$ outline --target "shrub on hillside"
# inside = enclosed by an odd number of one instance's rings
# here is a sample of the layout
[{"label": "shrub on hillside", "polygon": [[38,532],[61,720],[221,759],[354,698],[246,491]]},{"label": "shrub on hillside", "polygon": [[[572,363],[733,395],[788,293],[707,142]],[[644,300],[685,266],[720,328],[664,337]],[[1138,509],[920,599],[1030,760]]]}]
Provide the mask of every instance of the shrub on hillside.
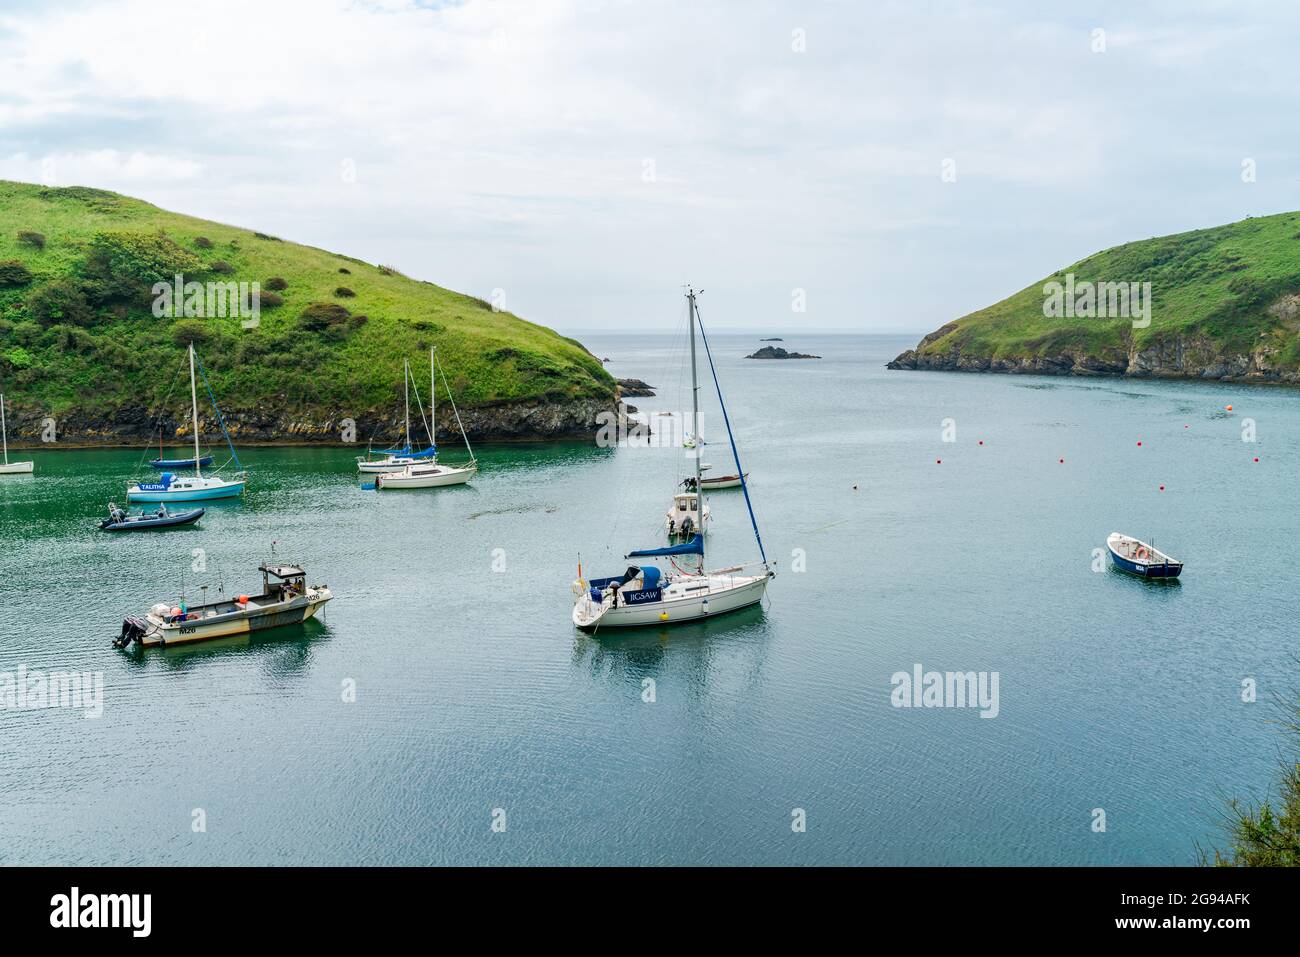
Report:
[{"label": "shrub on hillside", "polygon": [[344,267],[340,267],[337,271],[341,274],[351,274],[350,270]]},{"label": "shrub on hillside", "polygon": [[300,321],[303,329],[312,332],[320,332],[346,322],[350,316],[350,311],[341,305],[333,303],[313,303],[304,309],[300,316]]},{"label": "shrub on hillside", "polygon": [[199,258],[161,233],[132,233],[126,230],[111,230],[97,235],[91,241],[91,255],[88,265],[109,270],[115,276],[126,276],[147,286],[157,282],[171,282],[177,273],[185,273],[202,267]]},{"label": "shrub on hillside", "polygon": [[353,290],[347,287],[341,286],[335,289],[334,294],[336,297],[343,298],[353,298],[356,294]]},{"label": "shrub on hillside", "polygon": [[214,272],[222,274],[230,274],[234,272],[234,268],[229,262],[222,260],[216,260],[210,264],[209,269]]},{"label": "shrub on hillside", "polygon": [[18,241],[39,250],[44,250],[46,243],[46,239],[44,235],[38,232],[29,230],[20,230],[17,234]]},{"label": "shrub on hillside", "polygon": [[256,238],[269,241],[280,242],[281,240],[277,237],[259,232],[254,232],[253,234]]},{"label": "shrub on hillside", "polygon": [[382,275],[389,276],[402,276],[403,274],[398,270],[393,267],[391,267],[384,265],[379,265],[377,268]]},{"label": "shrub on hillside", "polygon": [[36,361],[28,350],[20,346],[14,346],[6,351],[2,356],[12,368],[19,370],[28,368]]},{"label": "shrub on hillside", "polygon": [[211,330],[209,325],[201,320],[193,319],[184,319],[174,323],[171,328],[171,336],[174,343],[178,346],[186,346],[191,343],[200,344],[207,342],[211,337]]},{"label": "shrub on hillside", "polygon": [[74,282],[65,279],[51,282],[38,287],[27,296],[26,309],[28,315],[43,326],[53,326],[58,324],[89,325],[94,321],[94,313],[80,287]]},{"label": "shrub on hillside", "polygon": [[213,244],[211,240],[204,236],[199,236],[194,239],[194,244],[197,248],[204,249],[209,249],[213,248]]},{"label": "shrub on hillside", "polygon": [[282,305],[284,301],[282,297],[278,293],[262,290],[259,295],[259,300],[260,308],[274,308]]},{"label": "shrub on hillside", "polygon": [[270,278],[263,284],[263,288],[268,290],[279,291],[287,288],[287,281],[282,277],[275,276]]},{"label": "shrub on hillside", "polygon": [[0,261],[0,288],[21,286],[30,282],[32,278],[31,273],[21,261],[15,260]]}]

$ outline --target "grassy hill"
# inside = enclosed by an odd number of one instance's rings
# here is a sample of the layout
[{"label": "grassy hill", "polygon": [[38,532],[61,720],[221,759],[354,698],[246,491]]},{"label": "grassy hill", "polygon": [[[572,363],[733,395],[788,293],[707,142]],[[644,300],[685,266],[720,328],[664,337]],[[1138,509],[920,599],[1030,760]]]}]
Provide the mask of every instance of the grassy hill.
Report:
[{"label": "grassy hill", "polygon": [[[896,368],[1182,376],[1298,381],[1300,371],[1300,213],[1291,212],[1131,243],[1100,252],[1044,278],[1002,301],[945,325],[889,365]],[[1044,316],[1045,285],[1053,281],[1064,284],[1069,273],[1076,283],[1150,283],[1152,303],[1149,326],[1135,329],[1131,319]]]},{"label": "grassy hill", "polygon": [[[549,406],[583,408],[612,405],[616,384],[580,343],[504,312],[494,312],[487,302],[406,277],[391,269],[244,229],[168,212],[136,199],[86,187],[53,188],[0,180],[0,388],[17,410],[21,429],[31,430],[39,416],[52,415],[81,438],[147,436],[156,411],[183,366],[185,343],[193,339],[232,427],[250,436],[275,439],[288,429],[298,436],[328,438],[341,417],[355,418],[364,443],[367,429],[381,429],[397,415],[404,357],[426,365],[428,347],[434,344],[463,411]],[[155,318],[152,283],[171,282],[176,272],[198,282],[259,282],[263,290],[259,325],[245,330],[238,318]],[[187,396],[167,403],[182,418]],[[480,433],[492,432],[491,422],[479,414]],[[552,416],[552,424],[574,419]]]}]

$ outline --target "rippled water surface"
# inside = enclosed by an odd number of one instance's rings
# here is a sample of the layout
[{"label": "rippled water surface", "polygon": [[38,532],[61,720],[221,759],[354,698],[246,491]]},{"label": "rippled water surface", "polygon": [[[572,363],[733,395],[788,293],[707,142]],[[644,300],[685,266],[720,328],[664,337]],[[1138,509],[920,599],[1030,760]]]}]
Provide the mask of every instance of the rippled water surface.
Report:
[{"label": "rippled water surface", "polygon": [[[626,549],[654,545],[682,458],[680,447],[602,449],[578,443],[483,447],[480,474],[471,488],[377,493],[359,488],[349,448],[243,450],[251,481],[243,503],[213,504],[198,528],[111,537],[95,528],[104,505],[138,469],[140,450],[36,450],[37,475],[0,479],[0,668],[103,672],[104,715],[95,721],[69,710],[0,710],[0,860],[10,863],[1020,863],[1191,864],[1197,841],[1213,842],[1224,795],[1259,796],[1277,774],[1280,738],[1264,698],[1295,688],[1295,480],[1300,464],[1300,396],[1290,391],[1220,385],[887,372],[882,363],[913,342],[889,338],[792,336],[785,346],[825,357],[804,362],[747,362],[758,336],[718,336],[714,346],[768,550],[781,566],[766,606],[692,626],[585,637],[570,626],[570,587],[579,557],[589,575],[619,573]],[[321,621],[254,639],[131,655],[110,649],[122,616],[177,597],[251,590],[271,542],[336,592]],[[920,662],[926,669],[999,672],[1000,714],[990,721],[971,709],[894,709],[889,677]],[[687,405],[680,341],[669,337],[585,337],[615,375],[642,377],[662,391],[639,408],[680,413]],[[1110,530],[1151,538],[1188,565],[1180,584],[1156,587],[1093,564]],[[750,560],[755,550],[739,492],[716,493],[710,564]],[[1260,703],[1241,702],[1242,679],[1258,682]],[[807,810],[807,833],[791,831],[792,808]],[[1092,833],[1092,809],[1106,809],[1107,833]],[[506,832],[491,831],[493,808],[505,809]],[[1255,420],[1258,442],[1242,442],[1244,419]],[[723,468],[726,450],[713,445],[705,456]],[[949,417],[958,441],[941,441]],[[191,570],[201,547],[208,571]]]}]

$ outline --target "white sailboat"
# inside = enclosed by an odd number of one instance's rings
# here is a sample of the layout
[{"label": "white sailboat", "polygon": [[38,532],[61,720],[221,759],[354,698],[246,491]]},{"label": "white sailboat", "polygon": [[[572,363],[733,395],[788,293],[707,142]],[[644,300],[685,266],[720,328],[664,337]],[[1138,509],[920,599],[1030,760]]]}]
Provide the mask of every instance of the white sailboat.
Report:
[{"label": "white sailboat", "polygon": [[404,361],[404,444],[402,448],[381,450],[379,454],[384,457],[375,460],[370,453],[364,457],[357,457],[358,471],[365,474],[380,474],[401,471],[410,465],[418,464],[436,453],[431,441],[429,448],[419,452],[413,452],[410,437],[410,387],[411,375],[408,361]]},{"label": "white sailboat", "polygon": [[[719,386],[718,397],[759,552],[762,561],[704,572],[704,536],[695,532],[688,542],[657,548],[628,552],[627,558],[670,558],[689,555],[698,557],[700,572],[665,571],[654,564],[629,566],[622,576],[585,580],[581,571],[571,587],[575,599],[571,618],[577,628],[591,632],[603,628],[674,624],[698,620],[751,606],[761,601],[770,580],[775,577],[775,568],[766,558],[725,407]],[[698,384],[695,332],[698,321],[695,292],[687,290],[690,325],[693,403],[698,421]],[[695,461],[695,486],[698,506],[708,512],[698,455]],[[702,325],[699,329],[716,385],[718,380]]]},{"label": "white sailboat", "polygon": [[[425,461],[412,462],[403,466],[400,470],[385,472],[375,475],[375,489],[429,488],[465,484],[477,474],[477,464],[444,374],[443,378],[449,395],[457,425],[460,429],[470,456],[470,462],[463,466],[449,466],[438,463],[435,437],[436,427],[436,378],[437,370],[435,347],[430,349],[431,376],[430,411],[429,421],[425,423],[429,441],[428,457]],[[409,448],[409,427],[408,423],[408,444]]]},{"label": "white sailboat", "polygon": [[[160,502],[197,501],[240,496],[246,487],[242,470],[233,481],[213,475],[203,476],[202,471],[197,404],[195,365],[195,351],[191,342],[188,349],[192,402],[192,425],[194,436],[194,476],[178,476],[170,472],[164,472],[157,483],[137,483],[127,486],[127,502]],[[237,468],[239,463],[227,433],[226,437]]]},{"label": "white sailboat", "polygon": [[0,392],[0,438],[3,442],[3,465],[0,465],[0,474],[26,474],[34,472],[34,461],[9,462],[7,452],[7,423],[5,418],[4,397]]}]

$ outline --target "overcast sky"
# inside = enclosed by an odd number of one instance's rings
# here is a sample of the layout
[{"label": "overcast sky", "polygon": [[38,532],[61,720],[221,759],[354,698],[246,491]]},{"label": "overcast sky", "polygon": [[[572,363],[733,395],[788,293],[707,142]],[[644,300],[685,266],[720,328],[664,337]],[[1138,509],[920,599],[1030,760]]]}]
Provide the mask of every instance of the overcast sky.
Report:
[{"label": "overcast sky", "polygon": [[[1003,297],[1094,251],[1129,240],[1299,208],[1300,4],[1228,2],[1066,3],[674,2],[609,3],[517,0],[417,3],[406,0],[96,0],[59,4],[0,1],[0,178],[98,186],[141,197],[169,209],[243,226],[400,268],[409,275],[487,298],[498,288],[511,312],[567,331],[672,329],[684,281],[706,288],[707,316],[715,328],[923,332]],[[1244,160],[1254,161],[1255,182],[1242,182]],[[805,290],[806,312],[794,312],[795,290]]]}]

